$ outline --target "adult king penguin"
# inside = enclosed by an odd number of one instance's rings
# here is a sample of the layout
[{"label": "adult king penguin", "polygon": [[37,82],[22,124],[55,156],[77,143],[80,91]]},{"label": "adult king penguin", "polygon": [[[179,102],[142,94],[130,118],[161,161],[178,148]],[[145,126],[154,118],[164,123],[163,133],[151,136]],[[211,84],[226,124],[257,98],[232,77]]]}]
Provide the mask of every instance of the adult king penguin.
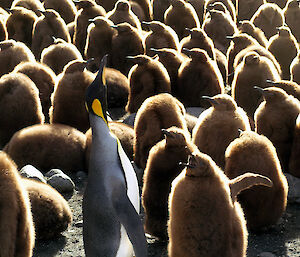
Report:
[{"label": "adult king penguin", "polygon": [[134,252],[136,257],[147,257],[147,244],[142,223],[138,214],[140,210],[139,190],[136,176],[132,166],[128,158],[124,152],[119,141],[110,132],[108,125],[106,113],[107,109],[107,89],[104,78],[104,70],[107,60],[107,55],[101,60],[100,69],[95,79],[87,89],[86,94],[86,104],[89,114],[90,123],[92,131],[92,141],[89,165],[88,179],[83,201],[83,238],[86,257],[97,257],[101,256],[110,257],[132,257]]}]

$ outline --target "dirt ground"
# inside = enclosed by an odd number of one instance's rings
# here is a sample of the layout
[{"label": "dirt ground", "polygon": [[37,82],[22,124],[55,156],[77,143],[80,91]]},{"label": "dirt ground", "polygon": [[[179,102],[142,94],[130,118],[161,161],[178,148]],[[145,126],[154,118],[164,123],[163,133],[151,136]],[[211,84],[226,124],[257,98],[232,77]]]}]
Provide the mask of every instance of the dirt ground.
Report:
[{"label": "dirt ground", "polygon": [[[272,253],[273,256],[280,257],[286,256],[291,257],[300,257],[300,204],[289,204],[283,217],[278,224],[268,231],[257,234],[249,233],[248,257],[255,257],[264,252]],[[65,195],[73,212],[73,221],[70,227],[57,239],[49,241],[41,241],[37,242],[34,252],[34,257],[50,257],[54,256],[73,257],[77,257],[84,256],[84,252],[82,234],[82,214],[81,205],[84,187],[84,181],[79,181],[75,179],[76,189],[73,194]],[[167,242],[161,242],[148,238],[148,257],[163,257],[167,256]]]}]

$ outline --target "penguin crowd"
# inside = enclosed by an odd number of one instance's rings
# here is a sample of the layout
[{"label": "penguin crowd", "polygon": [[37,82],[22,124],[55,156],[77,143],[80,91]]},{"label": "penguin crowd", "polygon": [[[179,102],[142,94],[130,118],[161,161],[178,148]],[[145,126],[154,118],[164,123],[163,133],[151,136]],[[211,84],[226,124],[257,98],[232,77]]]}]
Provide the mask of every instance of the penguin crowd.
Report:
[{"label": "penguin crowd", "polygon": [[300,0],[50,0],[0,0],[0,179],[0,257],[14,256],[31,257],[38,239],[51,240],[67,229],[72,222],[72,211],[66,199],[54,188],[44,183],[21,177],[21,169],[30,163],[45,175],[50,169],[60,169],[77,182],[79,171],[86,174],[82,208],[83,246],[86,257],[147,257],[147,239],[168,243],[168,257],[247,257],[248,232],[261,233],[277,225],[287,209],[289,188],[287,175],[300,180]]}]

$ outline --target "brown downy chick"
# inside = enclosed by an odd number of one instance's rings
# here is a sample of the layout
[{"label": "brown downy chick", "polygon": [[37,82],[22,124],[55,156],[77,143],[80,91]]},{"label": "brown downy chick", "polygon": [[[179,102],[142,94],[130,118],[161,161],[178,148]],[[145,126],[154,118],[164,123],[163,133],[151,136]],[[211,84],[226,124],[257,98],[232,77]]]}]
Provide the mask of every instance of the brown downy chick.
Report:
[{"label": "brown downy chick", "polygon": [[266,81],[270,88],[271,87],[275,87],[283,89],[285,92],[293,96],[299,100],[300,102],[300,88],[299,84],[296,83],[292,81],[284,80],[276,81],[268,80]]},{"label": "brown downy chick", "polygon": [[199,48],[205,50],[209,56],[212,60],[216,60],[216,56],[214,50],[214,45],[213,41],[209,38],[204,30],[200,28],[188,29],[187,27],[187,31],[191,34],[187,37],[183,38],[180,42],[180,51],[184,48],[191,50],[193,48]]},{"label": "brown downy chick", "polygon": [[52,70],[47,66],[40,63],[34,62],[24,62],[18,65],[17,65],[13,71],[14,72],[18,72],[24,74],[32,80],[35,84],[39,91],[39,96],[41,103],[43,113],[45,117],[45,122],[49,122],[49,111],[51,104],[51,100],[50,98],[53,91],[56,79],[56,76]]},{"label": "brown downy chick", "polygon": [[169,239],[168,251],[170,257],[183,256],[196,257],[200,256],[207,257],[215,256],[230,257],[246,257],[247,241],[248,236],[245,219],[243,215],[243,211],[236,200],[236,196],[242,191],[255,185],[263,185],[271,187],[272,183],[269,179],[263,176],[251,173],[247,173],[230,181],[223,172],[208,155],[195,151],[188,159],[188,163],[184,164],[186,167],[173,182],[171,192],[169,198],[169,211],[170,215],[168,231]]},{"label": "brown downy chick", "polygon": [[79,171],[85,171],[85,162],[84,158],[86,138],[84,134],[76,129],[75,128],[60,124],[45,124],[41,125],[35,125],[17,131],[3,150],[15,161],[19,168],[23,167],[29,163],[38,169],[44,174],[54,168],[60,169],[68,175],[70,175]]},{"label": "brown downy chick", "polygon": [[61,194],[49,185],[32,179],[28,179],[22,178],[21,181],[28,193],[31,205],[31,208],[36,235],[37,240],[43,239],[44,240],[54,239],[58,237],[62,232],[66,230],[72,221],[72,213],[68,203]]},{"label": "brown downy chick", "polygon": [[43,5],[40,1],[41,0],[14,0],[10,8],[13,9],[16,7],[22,7],[32,11],[38,16],[41,16],[40,10],[44,11],[45,9]]},{"label": "brown downy chick", "polygon": [[239,0],[237,3],[236,13],[238,22],[239,21],[243,21],[250,20],[252,16],[253,16],[260,6],[266,3],[266,0]]},{"label": "brown downy chick", "polygon": [[256,87],[256,90],[264,97],[264,101],[260,104],[255,113],[255,125],[257,133],[265,135],[272,142],[276,149],[282,168],[283,172],[288,172],[288,166],[290,157],[293,138],[294,129],[296,124],[296,120],[300,112],[300,102],[295,98],[291,95],[288,95],[283,89],[279,88],[272,87],[261,89],[263,88]]},{"label": "brown downy chick", "polygon": [[166,129],[173,126],[183,129],[187,131],[187,127],[186,122],[184,117],[185,113],[184,106],[174,97],[167,93],[163,93],[147,98],[142,104],[137,113],[135,120],[134,129],[135,133],[134,144],[134,161],[138,167],[145,168],[146,166],[148,155],[151,148],[153,146],[158,142],[164,138],[160,129]]},{"label": "brown downy chick", "polygon": [[17,41],[20,41],[24,43],[30,48],[31,48],[32,42],[32,36],[33,26],[36,21],[38,18],[33,11],[20,7],[16,7],[12,9],[10,9],[10,11],[11,15],[7,18],[6,22],[6,26],[8,34],[8,37]]},{"label": "brown downy chick", "polygon": [[125,22],[136,28],[141,32],[141,24],[138,18],[131,10],[130,3],[126,0],[118,0],[115,5],[115,8],[111,11],[107,13],[105,17],[110,20],[116,25],[121,23],[125,23]]},{"label": "brown downy chick", "polygon": [[164,24],[164,17],[165,11],[169,8],[170,4],[170,1],[168,0],[152,0],[151,3],[152,3],[153,13],[153,20],[163,22]]},{"label": "brown downy chick", "polygon": [[77,60],[82,61],[83,59],[80,53],[76,47],[72,43],[68,43],[64,40],[59,38],[54,38],[52,37],[53,42],[49,47],[45,48],[44,49],[41,54],[41,63],[48,65],[54,72],[57,75],[61,73],[66,65],[70,62],[74,60]]},{"label": "brown downy chick", "polygon": [[203,23],[202,28],[213,41],[215,47],[225,54],[229,46],[230,42],[227,38],[228,36],[232,36],[237,32],[237,28],[236,24],[223,13],[223,12],[215,10],[210,10]]},{"label": "brown downy chick", "polygon": [[35,241],[35,234],[33,221],[31,212],[31,208],[28,194],[22,183],[19,173],[15,164],[8,155],[1,151],[0,152],[0,191],[1,195],[0,200],[1,209],[0,210],[0,225],[1,229],[0,234],[1,245],[0,252],[0,256],[13,256],[32,257]]},{"label": "brown downy chick", "polygon": [[71,0],[45,0],[43,1],[45,9],[52,9],[58,12],[62,18],[65,22],[67,24],[74,21],[77,10],[75,5],[73,1]]},{"label": "brown downy chick", "polygon": [[177,50],[179,49],[179,40],[177,35],[175,31],[170,27],[158,21],[152,21],[150,22],[143,22],[143,24],[147,26],[152,31],[146,36],[145,40],[146,54],[149,56],[153,57],[154,53],[151,49],[151,48],[160,49],[165,48],[169,48]]},{"label": "brown downy chick", "polygon": [[49,9],[44,12],[40,11],[43,13],[43,16],[39,17],[34,24],[33,28],[32,41],[32,50],[37,60],[40,60],[43,49],[51,45],[53,41],[51,37],[53,36],[57,38],[63,38],[66,42],[70,43],[71,41],[69,33],[65,22],[56,11]]},{"label": "brown downy chick", "polygon": [[290,66],[291,80],[299,84],[300,84],[300,54],[298,53],[299,54],[295,57]]},{"label": "brown downy chick", "polygon": [[274,55],[281,67],[282,73],[282,79],[289,80],[290,78],[290,66],[293,60],[297,55],[299,51],[299,46],[296,39],[291,33],[290,29],[287,27],[282,27],[278,28],[278,34],[270,38],[269,42],[268,47],[267,49]]},{"label": "brown downy chick", "polygon": [[184,37],[189,35],[188,30],[187,32],[186,28],[192,29],[193,28],[200,28],[200,23],[196,12],[192,5],[182,0],[170,0],[170,7],[165,11],[164,18],[164,23],[172,28],[177,34],[180,41],[183,37]]},{"label": "brown downy chick", "polygon": [[0,77],[5,74],[7,74],[11,72],[15,67],[17,65],[22,62],[30,61],[35,62],[35,59],[33,54],[30,50],[25,44],[21,42],[17,42],[14,40],[6,40],[0,42]]},{"label": "brown downy chick", "polygon": [[134,64],[127,59],[126,60],[126,56],[135,56],[140,54],[144,54],[144,46],[142,38],[137,29],[127,23],[122,23],[117,25],[111,26],[116,29],[118,33],[112,37],[112,67],[118,70],[127,76],[129,71]]},{"label": "brown downy chick", "polygon": [[177,51],[173,49],[169,49],[165,48],[161,49],[156,49],[152,48],[151,50],[158,55],[159,59],[159,60],[164,66],[167,70],[170,77],[171,85],[171,92],[173,96],[178,97],[178,71],[180,66],[183,62],[185,57],[180,53]]},{"label": "brown downy chick", "polygon": [[95,77],[94,74],[86,70],[87,61],[80,61],[76,60],[70,62],[64,69],[64,71],[62,75],[55,86],[54,92],[51,97],[52,99],[52,106],[49,113],[50,117],[50,122],[63,124],[71,126],[83,132],[85,132],[90,128],[88,114],[85,104],[85,92],[87,87],[91,84]]},{"label": "brown downy chick", "polygon": [[130,88],[127,106],[125,108],[127,112],[132,113],[137,112],[137,111],[145,100],[149,97],[161,93],[170,93],[171,89],[170,78],[166,69],[160,62],[149,57],[145,55],[138,55],[136,56],[127,56],[126,58],[133,62],[135,64],[129,72],[128,76],[130,83]]},{"label": "brown downy chick", "polygon": [[236,14],[235,7],[232,1],[230,0],[206,0],[204,6],[204,20],[206,16],[206,11],[214,10],[218,10],[223,12],[229,14],[232,20],[236,23]]},{"label": "brown downy chick", "polygon": [[204,8],[205,0],[187,0],[186,2],[190,3],[194,8],[198,16],[198,18],[200,22],[201,25],[203,22]]},{"label": "brown downy chick", "polygon": [[83,56],[84,54],[84,50],[86,43],[87,33],[87,29],[89,25],[89,19],[93,19],[98,16],[103,16],[107,15],[105,10],[102,6],[98,5],[92,0],[75,0],[77,1],[73,1],[78,9],[78,12],[76,13],[75,20],[75,26],[74,30],[73,43],[78,49]]},{"label": "brown downy chick", "polygon": [[281,9],[285,8],[286,5],[288,0],[268,0],[268,2],[277,4]]},{"label": "brown downy chick", "polygon": [[277,5],[273,3],[266,3],[262,5],[259,8],[252,17],[250,21],[252,23],[263,31],[267,39],[268,39],[277,33],[277,29],[275,28],[283,26],[284,22],[284,18],[282,9]]},{"label": "brown downy chick", "polygon": [[132,0],[131,3],[132,10],[134,11],[134,5],[139,5],[144,14],[145,18],[141,20],[139,16],[139,20],[142,21],[152,21],[153,19],[153,14],[152,1],[150,0]]},{"label": "brown downy chick", "polygon": [[223,53],[219,50],[215,48],[214,50],[215,56],[216,54],[216,59],[217,65],[221,73],[223,80],[224,86],[225,86],[227,82],[228,72],[228,62],[225,54]]},{"label": "brown downy chick", "polygon": [[216,63],[210,59],[205,50],[195,48],[191,50],[183,49],[184,53],[190,57],[190,58],[183,62],[180,67],[178,73],[178,97],[181,102],[187,107],[206,107],[209,105],[200,98],[204,95],[211,96],[223,93],[225,89],[222,76],[220,72]]},{"label": "brown downy chick", "polygon": [[239,22],[239,26],[238,29],[240,34],[245,33],[256,39],[259,44],[264,47],[266,47],[268,43],[268,41],[264,34],[264,32],[259,28],[253,25],[250,21],[246,20],[244,20]]},{"label": "brown downy chick", "polygon": [[292,145],[290,158],[289,161],[289,173],[294,176],[298,178],[300,178],[300,160],[299,156],[300,150],[300,116],[299,114],[296,120],[296,123],[294,131],[293,141]]},{"label": "brown downy chick", "polygon": [[254,52],[250,52],[243,58],[243,62],[239,64],[235,70],[234,78],[232,84],[232,96],[239,106],[243,108],[246,112],[249,117],[253,120],[254,114],[260,102],[261,95],[252,87],[256,85],[263,88],[268,87],[266,80],[270,80],[277,81],[281,79],[275,67],[272,62],[268,58],[261,56]]},{"label": "brown downy chick", "polygon": [[40,124],[44,122],[44,117],[39,97],[39,92],[36,86],[26,75],[19,73],[10,73],[1,77],[0,82],[0,108],[1,112],[0,119],[0,147],[5,145],[10,139],[14,133],[23,128],[35,124]]},{"label": "brown downy chick", "polygon": [[167,239],[168,204],[168,198],[171,188],[171,183],[179,174],[183,170],[179,162],[186,163],[188,159],[188,155],[194,151],[195,147],[194,145],[190,143],[190,135],[188,132],[176,127],[171,127],[167,129],[162,129],[164,139],[152,147],[150,151],[146,167],[144,172],[143,181],[142,202],[145,212],[145,217],[144,226],[145,232],[162,240]]},{"label": "brown downy chick", "polygon": [[2,0],[1,3],[1,8],[10,8],[13,1],[14,0]]},{"label": "brown downy chick", "polygon": [[[88,59],[94,58],[94,61],[91,67],[89,64],[88,69],[92,71],[92,72],[96,72],[99,68],[99,64],[103,56],[107,54],[111,57],[112,51],[112,38],[117,32],[111,27],[113,24],[109,19],[102,17],[97,17],[88,21],[92,22],[91,23],[88,28],[86,44],[84,54],[85,58]],[[110,64],[110,59],[108,62],[108,67]]]},{"label": "brown downy chick", "polygon": [[273,186],[269,188],[260,186],[254,187],[239,194],[238,199],[244,211],[247,224],[250,229],[256,230],[276,224],[286,208],[288,188],[287,180],[282,172],[279,160],[276,153],[276,150],[270,140],[264,136],[251,131],[246,131],[241,133],[240,137],[234,140],[228,147],[226,151],[226,164],[224,172],[231,180],[247,172],[251,171],[267,177],[272,180]]},{"label": "brown downy chick", "polygon": [[231,74],[233,75],[229,77],[228,78],[228,83],[231,84],[233,79],[234,65],[234,61],[237,54],[242,50],[250,46],[258,44],[258,42],[252,37],[247,34],[244,33],[240,34],[235,34],[234,36],[230,37],[226,37],[231,40],[230,45],[227,51],[228,67],[228,73]]},{"label": "brown downy chick", "polygon": [[225,94],[212,97],[203,96],[203,98],[208,100],[213,106],[201,113],[195,126],[192,133],[192,142],[197,146],[200,151],[209,155],[222,170],[225,166],[225,150],[232,141],[239,136],[238,130],[251,130],[249,120],[243,109],[237,106],[236,102],[228,95]]},{"label": "brown downy chick", "polygon": [[286,5],[286,6],[283,10],[285,21],[285,22],[291,30],[293,35],[294,35],[298,42],[300,42],[300,30],[299,26],[300,16],[300,10],[299,1],[295,0],[290,0]]},{"label": "brown downy chick", "polygon": [[3,22],[0,18],[0,42],[8,39],[8,34],[7,29],[5,23],[6,22]]}]

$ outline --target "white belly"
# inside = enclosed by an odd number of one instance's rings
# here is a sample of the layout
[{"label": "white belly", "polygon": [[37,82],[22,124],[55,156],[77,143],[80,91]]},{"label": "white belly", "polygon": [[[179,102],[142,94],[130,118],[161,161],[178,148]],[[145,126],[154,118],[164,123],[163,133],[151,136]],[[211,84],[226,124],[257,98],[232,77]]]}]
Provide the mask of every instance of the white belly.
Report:
[{"label": "white belly", "polygon": [[131,243],[126,232],[126,231],[122,224],[121,227],[120,233],[121,235],[119,248],[117,253],[116,257],[132,257],[133,255],[133,248]]}]

